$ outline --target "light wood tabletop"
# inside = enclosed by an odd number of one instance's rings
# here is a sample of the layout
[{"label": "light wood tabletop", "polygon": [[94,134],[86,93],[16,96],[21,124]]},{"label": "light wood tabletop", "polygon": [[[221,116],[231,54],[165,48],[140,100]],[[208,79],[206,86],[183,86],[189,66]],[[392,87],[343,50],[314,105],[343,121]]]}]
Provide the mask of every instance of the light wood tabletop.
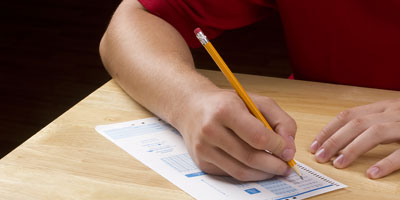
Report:
[{"label": "light wood tabletop", "polygon": [[[153,115],[130,98],[111,80],[55,120],[9,154],[0,160],[0,199],[136,199],[191,199],[190,196],[128,154],[95,131],[96,125],[120,122],[149,117]],[[297,152],[296,159],[334,179],[348,185],[348,188],[335,191],[317,196],[312,199],[400,199],[400,170],[379,180],[370,180],[365,175],[365,171],[373,164],[399,147],[399,144],[382,145],[372,150],[360,158],[348,168],[340,170],[335,168],[330,164],[319,164],[315,162],[312,154],[308,152],[308,148],[314,137],[323,127],[341,111],[355,106],[362,105],[382,100],[400,97],[400,92],[320,83],[240,74],[236,75],[247,91],[271,97],[296,120],[298,127],[296,139]],[[199,71],[222,88],[230,88],[229,84],[220,72],[199,70]]]}]

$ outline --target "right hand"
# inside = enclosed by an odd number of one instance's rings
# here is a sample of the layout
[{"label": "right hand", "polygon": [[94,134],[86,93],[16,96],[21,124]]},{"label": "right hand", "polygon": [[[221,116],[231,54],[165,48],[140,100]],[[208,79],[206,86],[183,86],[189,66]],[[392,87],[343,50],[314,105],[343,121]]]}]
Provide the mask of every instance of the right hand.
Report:
[{"label": "right hand", "polygon": [[[276,175],[288,175],[291,169],[285,161],[293,159],[295,151],[294,139],[296,131],[296,124],[294,120],[277,105],[274,101],[269,98],[257,95],[251,95],[254,102],[266,118],[275,131],[274,132],[265,127],[262,122],[253,116],[249,111],[244,103],[234,91],[219,89],[217,90],[204,92],[195,94],[182,108],[184,111],[179,118],[179,124],[174,125],[182,134],[189,152],[195,162],[201,170],[207,173],[218,175],[229,175],[241,181],[252,181],[268,179]],[[273,155],[269,154],[264,150],[272,151]]]}]

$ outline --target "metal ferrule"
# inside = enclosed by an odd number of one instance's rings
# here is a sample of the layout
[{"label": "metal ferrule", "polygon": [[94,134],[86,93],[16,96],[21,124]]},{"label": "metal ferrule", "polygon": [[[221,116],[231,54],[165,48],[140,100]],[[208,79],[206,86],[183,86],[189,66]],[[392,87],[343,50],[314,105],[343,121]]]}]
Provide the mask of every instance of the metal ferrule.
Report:
[{"label": "metal ferrule", "polygon": [[206,36],[203,32],[202,33],[201,31],[197,33],[196,36],[202,45],[204,45],[208,43],[209,42]]}]

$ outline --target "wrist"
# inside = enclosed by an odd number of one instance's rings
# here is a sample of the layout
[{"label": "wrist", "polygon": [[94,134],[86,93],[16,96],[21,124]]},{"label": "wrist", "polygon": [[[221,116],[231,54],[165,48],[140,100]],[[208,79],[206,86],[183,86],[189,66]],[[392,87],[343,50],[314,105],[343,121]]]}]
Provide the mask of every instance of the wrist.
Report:
[{"label": "wrist", "polygon": [[172,126],[176,128],[183,133],[185,132],[185,125],[190,124],[189,120],[193,120],[197,116],[192,116],[198,114],[197,109],[201,108],[202,104],[205,100],[210,94],[210,93],[218,91],[222,89],[211,83],[205,84],[196,84],[195,86],[185,87],[187,89],[183,89],[179,100],[175,101],[173,107],[167,115],[167,120]]}]

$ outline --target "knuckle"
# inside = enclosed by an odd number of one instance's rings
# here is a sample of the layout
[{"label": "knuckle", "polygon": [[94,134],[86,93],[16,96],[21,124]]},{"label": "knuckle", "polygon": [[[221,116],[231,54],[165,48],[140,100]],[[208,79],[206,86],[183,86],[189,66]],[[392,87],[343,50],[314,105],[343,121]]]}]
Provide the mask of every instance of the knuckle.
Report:
[{"label": "knuckle", "polygon": [[320,132],[317,137],[317,140],[322,141],[326,139],[324,138],[327,138],[330,134],[327,129],[326,127],[324,128],[320,131]]},{"label": "knuckle", "polygon": [[383,136],[385,134],[380,134],[380,133],[385,131],[385,127],[386,128],[384,124],[376,124],[372,125],[369,129],[370,129],[369,131],[372,136],[372,137],[377,138],[379,138]]},{"label": "knuckle", "polygon": [[339,143],[336,138],[333,137],[329,138],[326,142],[325,141],[326,145],[323,145],[328,149],[339,149],[340,147]]},{"label": "knuckle", "polygon": [[348,121],[348,120],[351,116],[351,111],[349,110],[345,110],[341,112],[337,115],[337,119],[340,121]]},{"label": "knuckle", "polygon": [[284,133],[294,136],[297,131],[297,125],[294,119],[288,115],[285,115],[288,117],[285,117],[282,121],[277,123],[274,128],[275,132],[280,133]]},{"label": "knuckle", "polygon": [[358,156],[359,154],[359,152],[354,147],[350,146],[349,146],[345,148],[343,152],[343,155],[347,158],[351,160],[352,159]]},{"label": "knuckle", "polygon": [[275,102],[272,98],[268,97],[263,97],[263,101],[265,101],[267,103],[275,103]]},{"label": "knuckle", "polygon": [[228,116],[232,115],[233,112],[241,106],[243,106],[244,109],[246,109],[245,104],[241,101],[239,97],[229,97],[229,96],[224,99],[216,104],[212,115],[212,119],[215,121],[220,121],[220,120],[225,118]]},{"label": "knuckle", "polygon": [[212,168],[211,170],[210,165],[209,163],[202,160],[200,160],[196,163],[198,167],[201,171],[208,173],[212,172]]},{"label": "knuckle", "polygon": [[273,99],[269,97],[263,97],[263,103],[269,106],[272,106],[277,105],[277,104],[274,99]]},{"label": "knuckle", "polygon": [[194,153],[197,158],[201,158],[206,156],[207,154],[207,150],[208,148],[206,144],[200,142],[194,145]]},{"label": "knuckle", "polygon": [[286,146],[286,144],[284,140],[277,135],[263,134],[259,134],[262,136],[259,136],[258,140],[254,142],[254,147],[259,150],[267,150],[275,154],[280,155],[283,150]]},{"label": "knuckle", "polygon": [[244,159],[245,164],[249,166],[253,166],[255,165],[257,160],[256,159],[255,152],[251,151],[248,151],[246,154],[245,161]]},{"label": "knuckle", "polygon": [[221,102],[217,104],[215,109],[214,118],[220,119],[222,117],[226,116],[228,113],[229,109],[229,105],[225,104],[227,103]]},{"label": "knuckle", "polygon": [[234,170],[231,175],[231,176],[240,181],[250,181],[251,179],[249,170],[240,168],[239,168],[235,170]]},{"label": "knuckle", "polygon": [[204,124],[203,124],[201,128],[201,135],[206,138],[213,138],[215,136],[216,132],[214,127],[212,123],[208,122]]},{"label": "knuckle", "polygon": [[263,150],[268,146],[269,140],[268,134],[253,134],[253,137],[251,137],[251,141],[250,141],[252,145],[253,146],[258,149]]},{"label": "knuckle", "polygon": [[365,119],[363,118],[356,118],[350,121],[350,122],[353,127],[358,128],[362,126],[365,122]]},{"label": "knuckle", "polygon": [[280,164],[271,165],[271,169],[274,173],[275,174],[279,175],[283,175],[286,171],[288,168],[288,166],[286,164],[282,163]]},{"label": "knuckle", "polygon": [[285,144],[283,140],[281,139],[279,139],[278,142],[272,142],[272,140],[269,140],[268,144],[271,148],[268,149],[276,154],[279,154],[280,156],[281,151],[282,152],[286,145]]}]

